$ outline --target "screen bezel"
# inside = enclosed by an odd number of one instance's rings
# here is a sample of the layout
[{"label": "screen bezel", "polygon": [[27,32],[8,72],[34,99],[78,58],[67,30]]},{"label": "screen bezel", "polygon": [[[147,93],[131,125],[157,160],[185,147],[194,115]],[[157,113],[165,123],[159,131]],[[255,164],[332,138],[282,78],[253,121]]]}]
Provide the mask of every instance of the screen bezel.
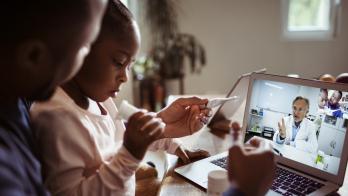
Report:
[{"label": "screen bezel", "polygon": [[[343,91],[348,92],[348,85],[340,83],[333,83],[325,82],[314,80],[298,78],[294,78],[285,76],[257,73],[253,73],[250,77],[250,79],[247,96],[246,106],[243,121],[242,131],[244,136],[246,133],[246,129],[249,116],[247,111],[251,110],[250,109],[251,94],[253,89],[253,85],[255,80],[268,80],[278,82],[282,82],[290,84],[299,85],[317,88],[325,88],[335,90],[339,90]],[[276,159],[278,163],[284,164],[288,166],[301,171],[317,177],[323,179],[327,180],[339,185],[343,184],[344,177],[347,164],[348,154],[348,149],[347,145],[348,139],[348,134],[345,135],[343,148],[339,166],[337,175],[332,174],[312,167],[290,159],[276,155]],[[348,127],[345,132],[348,132]]]}]

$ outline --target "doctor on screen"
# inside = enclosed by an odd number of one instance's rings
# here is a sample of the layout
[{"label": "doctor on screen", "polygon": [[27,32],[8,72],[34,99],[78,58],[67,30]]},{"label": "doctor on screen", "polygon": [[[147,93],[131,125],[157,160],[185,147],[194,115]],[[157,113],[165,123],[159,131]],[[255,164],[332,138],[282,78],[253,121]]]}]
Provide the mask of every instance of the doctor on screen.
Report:
[{"label": "doctor on screen", "polygon": [[279,144],[284,144],[296,147],[296,148],[307,152],[314,153],[317,151],[318,145],[317,139],[315,131],[315,126],[313,122],[305,118],[305,117],[309,110],[309,99],[299,96],[294,99],[292,105],[293,115],[285,117],[278,123],[279,130],[274,134],[273,141]]}]

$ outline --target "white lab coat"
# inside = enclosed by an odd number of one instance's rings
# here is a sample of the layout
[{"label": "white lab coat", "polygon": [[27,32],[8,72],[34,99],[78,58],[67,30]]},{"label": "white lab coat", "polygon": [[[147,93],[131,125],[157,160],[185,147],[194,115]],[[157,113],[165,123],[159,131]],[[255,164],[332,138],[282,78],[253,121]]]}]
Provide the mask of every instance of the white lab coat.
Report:
[{"label": "white lab coat", "polygon": [[[294,122],[293,116],[286,116],[288,117],[284,117],[284,121],[286,129],[286,137],[284,143],[285,144],[289,144],[289,143],[293,144],[296,148],[307,152],[313,153],[317,152],[318,147],[318,143],[316,135],[315,126],[315,124],[311,121],[305,118],[302,121],[300,125],[300,129],[299,129],[293,142],[291,142],[292,134],[292,126]],[[274,133],[273,141],[276,142],[279,134],[279,130],[278,129],[275,135]]]}]

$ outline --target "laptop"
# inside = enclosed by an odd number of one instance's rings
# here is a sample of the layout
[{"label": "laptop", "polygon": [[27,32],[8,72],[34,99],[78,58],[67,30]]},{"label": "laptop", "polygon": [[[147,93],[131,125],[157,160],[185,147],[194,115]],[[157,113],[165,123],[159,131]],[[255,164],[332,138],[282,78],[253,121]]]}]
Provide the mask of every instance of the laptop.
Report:
[{"label": "laptop", "polygon": [[[323,82],[312,80],[265,74],[261,73],[253,73],[250,77],[245,104],[245,110],[242,122],[242,129],[243,135],[246,140],[252,137],[260,137],[271,143],[274,149],[277,165],[276,176],[270,189],[266,195],[324,195],[337,190],[342,186],[345,174],[348,156],[348,113],[348,85],[344,84]],[[302,142],[309,146],[315,144],[313,148],[302,148],[291,143],[277,144],[276,139],[278,131],[278,123],[283,117],[292,116],[292,102],[297,96],[301,96],[309,100],[309,110],[306,116],[313,129],[309,130],[312,135],[316,134],[311,140],[304,138]],[[228,152],[224,152],[175,169],[175,172],[194,183],[206,189],[208,173],[213,170],[227,170],[227,156]],[[323,89],[327,92],[328,100],[338,91],[343,92],[339,102],[341,113],[337,116],[327,107],[328,103],[323,107],[319,107],[319,97]],[[230,108],[234,110],[230,105],[224,104],[219,108],[214,117],[219,114],[230,120],[234,120],[229,114],[234,112],[229,111]],[[230,91],[230,95],[234,96]]]}]

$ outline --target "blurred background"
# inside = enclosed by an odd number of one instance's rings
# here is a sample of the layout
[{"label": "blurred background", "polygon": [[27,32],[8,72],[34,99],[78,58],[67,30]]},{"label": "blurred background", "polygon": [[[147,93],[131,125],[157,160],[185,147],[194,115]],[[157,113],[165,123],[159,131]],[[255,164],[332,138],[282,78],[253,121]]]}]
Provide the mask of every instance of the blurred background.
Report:
[{"label": "blurred background", "polygon": [[[326,72],[335,76],[343,72],[348,72],[348,1],[344,0],[221,0],[217,1],[207,0],[129,0],[124,2],[131,9],[141,28],[142,44],[138,60],[134,68],[130,81],[124,85],[116,103],[125,98],[136,105],[153,110],[157,110],[164,106],[167,96],[171,94],[226,94],[241,74],[263,68],[267,68],[267,73],[283,75],[296,74],[303,78],[317,78]],[[178,69],[170,69],[178,65]],[[162,27],[163,32],[158,34]]]}]

